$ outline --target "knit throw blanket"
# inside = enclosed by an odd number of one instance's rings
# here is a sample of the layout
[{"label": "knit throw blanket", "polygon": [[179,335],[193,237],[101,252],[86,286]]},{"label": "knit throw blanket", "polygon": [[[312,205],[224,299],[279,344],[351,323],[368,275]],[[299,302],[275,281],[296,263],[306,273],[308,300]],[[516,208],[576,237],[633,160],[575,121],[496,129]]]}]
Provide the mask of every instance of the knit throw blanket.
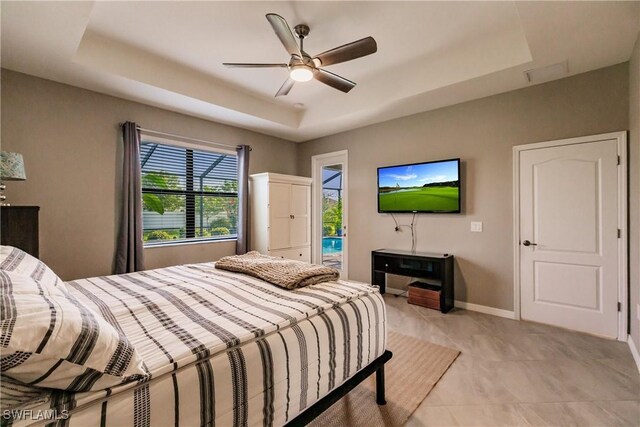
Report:
[{"label": "knit throw blanket", "polygon": [[287,289],[293,289],[319,283],[338,280],[339,276],[339,271],[335,269],[319,265],[310,264],[305,262],[263,255],[255,250],[243,255],[230,256],[224,257],[215,263],[216,268],[250,275]]}]

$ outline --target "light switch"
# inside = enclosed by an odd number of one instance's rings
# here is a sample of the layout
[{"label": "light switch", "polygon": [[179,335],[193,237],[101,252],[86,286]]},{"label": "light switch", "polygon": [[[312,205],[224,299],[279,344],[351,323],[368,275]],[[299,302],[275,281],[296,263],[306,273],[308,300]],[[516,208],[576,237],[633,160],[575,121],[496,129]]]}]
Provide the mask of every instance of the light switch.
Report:
[{"label": "light switch", "polygon": [[482,232],[483,230],[483,223],[481,222],[471,222],[471,228],[470,228],[472,232]]}]

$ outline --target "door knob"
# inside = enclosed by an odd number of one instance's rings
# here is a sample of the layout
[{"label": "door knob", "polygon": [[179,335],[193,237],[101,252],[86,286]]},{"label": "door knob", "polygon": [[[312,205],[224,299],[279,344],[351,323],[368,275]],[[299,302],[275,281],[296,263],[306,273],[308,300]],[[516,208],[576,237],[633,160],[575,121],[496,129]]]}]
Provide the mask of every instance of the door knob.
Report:
[{"label": "door knob", "polygon": [[529,246],[537,246],[537,243],[533,243],[528,240],[524,240],[522,243],[523,245],[528,247]]}]

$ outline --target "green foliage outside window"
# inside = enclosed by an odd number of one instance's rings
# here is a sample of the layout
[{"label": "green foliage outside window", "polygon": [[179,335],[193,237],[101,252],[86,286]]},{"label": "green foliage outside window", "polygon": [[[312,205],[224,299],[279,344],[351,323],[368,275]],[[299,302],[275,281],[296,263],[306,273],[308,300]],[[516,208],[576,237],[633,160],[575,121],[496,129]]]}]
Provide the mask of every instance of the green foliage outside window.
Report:
[{"label": "green foliage outside window", "polygon": [[[203,197],[202,202],[203,224],[210,224],[211,228],[220,227],[232,228],[237,223],[237,198],[223,197]],[[209,192],[232,193],[237,193],[237,181],[226,181],[221,186],[204,186],[204,191]],[[201,208],[200,203],[196,203],[196,216],[199,217]],[[224,221],[220,218],[226,218],[227,223],[221,224],[213,224],[217,221]]]},{"label": "green foliage outside window", "polygon": [[154,230],[147,232],[144,236],[144,240],[170,240],[174,238],[172,235],[167,232],[163,230]]},{"label": "green foliage outside window", "polygon": [[341,235],[343,214],[342,209],[342,199],[340,198],[336,200],[329,197],[323,196],[323,236],[330,236]]},{"label": "green foliage outside window", "polygon": [[334,224],[323,224],[323,236],[335,236],[336,234],[336,229]]},{"label": "green foliage outside window", "polygon": [[211,231],[212,235],[221,236],[228,235],[230,234],[230,230],[228,228],[222,227],[216,227],[218,228],[213,228]]},{"label": "green foliage outside window", "polygon": [[[196,237],[206,237],[230,235],[237,222],[238,197],[200,196],[196,196],[195,205],[195,215],[201,227],[196,227]],[[185,213],[185,195],[143,193],[143,210],[161,215],[171,212]],[[147,172],[142,175],[142,187],[147,189],[168,190],[185,190],[178,176],[162,172]],[[143,231],[143,241],[181,239],[185,237],[185,231],[184,227],[180,229],[172,229],[168,228]],[[237,193],[237,181],[225,181],[222,185],[216,186],[204,185],[202,189],[204,192],[225,193]]]},{"label": "green foliage outside window", "polygon": [[[166,211],[173,212],[178,212],[184,210],[184,202],[182,197],[178,195],[160,195],[145,193],[143,196],[143,210],[151,211],[163,215]],[[168,174],[152,172],[148,172],[142,175],[142,188],[151,188],[161,190],[180,190],[181,188],[178,176]]]}]

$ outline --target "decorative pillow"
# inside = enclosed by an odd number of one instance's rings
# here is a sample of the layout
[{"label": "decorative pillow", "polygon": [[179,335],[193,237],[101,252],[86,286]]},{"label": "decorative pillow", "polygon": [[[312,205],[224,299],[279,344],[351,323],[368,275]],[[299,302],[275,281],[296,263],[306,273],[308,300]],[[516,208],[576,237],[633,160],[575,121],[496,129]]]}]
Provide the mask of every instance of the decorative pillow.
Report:
[{"label": "decorative pillow", "polygon": [[100,390],[131,380],[142,378],[148,374],[142,359],[127,338],[101,316],[81,303],[63,288],[46,288],[32,278],[9,271],[0,271],[0,286],[2,293],[0,304],[0,370],[2,374],[28,385],[74,391]]},{"label": "decorative pillow", "polygon": [[17,248],[9,246],[0,246],[0,270],[11,271],[31,277],[47,287],[59,287],[66,290],[64,283],[47,265],[38,259]]},{"label": "decorative pillow", "polygon": [[[0,277],[5,277],[8,279],[4,280],[0,279],[0,283],[3,294],[3,296],[10,294],[40,294],[48,296],[55,295],[63,295],[62,293],[63,289],[55,286],[47,286],[27,275],[21,274],[14,271],[9,271],[0,269]],[[7,306],[3,300],[1,307],[4,310]]]}]

